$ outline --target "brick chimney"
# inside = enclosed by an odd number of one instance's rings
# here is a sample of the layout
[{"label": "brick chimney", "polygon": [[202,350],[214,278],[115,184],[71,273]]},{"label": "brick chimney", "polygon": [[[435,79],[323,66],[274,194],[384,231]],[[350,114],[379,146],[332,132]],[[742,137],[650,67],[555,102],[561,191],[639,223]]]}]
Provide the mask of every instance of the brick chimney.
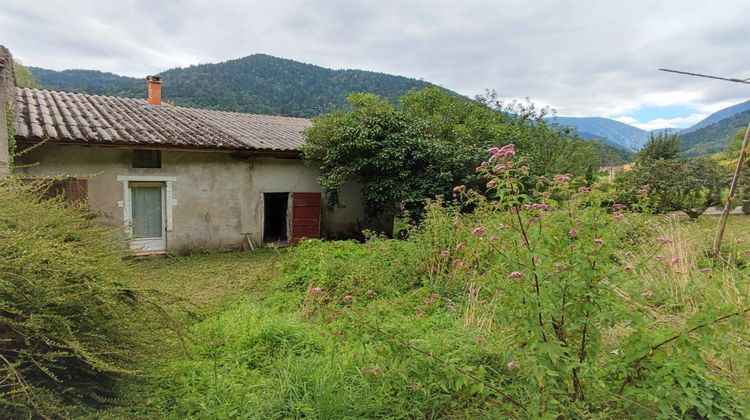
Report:
[{"label": "brick chimney", "polygon": [[151,76],[147,76],[147,85],[148,103],[152,105],[161,105],[161,101],[162,95],[161,96],[162,85],[162,77],[150,75]]}]

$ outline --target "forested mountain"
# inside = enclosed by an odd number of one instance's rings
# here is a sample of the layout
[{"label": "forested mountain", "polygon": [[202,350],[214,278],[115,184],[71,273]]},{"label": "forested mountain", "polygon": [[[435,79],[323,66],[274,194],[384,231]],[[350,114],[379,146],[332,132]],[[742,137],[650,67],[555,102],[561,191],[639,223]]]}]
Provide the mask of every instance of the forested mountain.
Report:
[{"label": "forested mountain", "polygon": [[595,117],[556,117],[557,122],[562,125],[566,125],[575,127],[582,138],[589,139],[600,139],[605,141],[609,144],[631,151],[637,151],[647,142],[648,138],[649,132],[618,121],[605,118]]},{"label": "forested mountain", "polygon": [[[419,80],[369,71],[355,70],[335,70],[261,54],[257,54],[220,63],[198,65],[168,70],[159,74],[164,77],[163,92],[164,100],[173,100],[177,105],[253,113],[310,117],[344,107],[346,98],[351,92],[371,92],[385,97],[394,102],[409,90],[422,88],[431,84]],[[142,98],[146,95],[145,79],[119,76],[115,74],[89,70],[76,70],[56,71],[30,67],[32,73],[41,86],[52,89],[107,95]]]},{"label": "forested mountain", "polygon": [[709,126],[727,118],[733,117],[737,114],[750,110],[750,100],[725,108],[710,115],[706,118],[697,123],[692,126],[681,131],[682,135],[688,134]]},{"label": "forested mountain", "polygon": [[634,153],[624,149],[621,147],[612,145],[612,144],[605,140],[599,139],[591,139],[593,149],[597,156],[598,157],[600,166],[608,166],[624,164],[633,160]]},{"label": "forested mountain", "polygon": [[[173,100],[177,105],[263,114],[310,117],[346,107],[346,97],[353,92],[372,92],[387,98],[394,103],[408,91],[429,86],[428,82],[404,77],[362,70],[335,70],[262,54],[255,54],[243,58],[212,64],[204,64],[162,71],[164,100]],[[31,73],[42,88],[116,96],[142,98],[146,96],[145,78],[126,77],[94,70],[74,70],[56,71],[30,66]],[[574,126],[583,139],[601,141],[600,152],[607,156],[607,162],[618,163],[629,158],[628,154],[609,149],[613,147],[632,152],[641,148],[648,139],[648,132],[611,119],[592,117],[557,117],[557,124]],[[682,147],[686,157],[720,151],[734,132],[745,125],[750,118],[750,100],[717,112],[690,128],[682,131]]]},{"label": "forested mountain", "polygon": [[689,157],[715,153],[723,150],[734,135],[739,129],[746,128],[750,120],[750,109],[748,109],[712,124],[686,134],[681,134],[681,142],[682,156]]}]

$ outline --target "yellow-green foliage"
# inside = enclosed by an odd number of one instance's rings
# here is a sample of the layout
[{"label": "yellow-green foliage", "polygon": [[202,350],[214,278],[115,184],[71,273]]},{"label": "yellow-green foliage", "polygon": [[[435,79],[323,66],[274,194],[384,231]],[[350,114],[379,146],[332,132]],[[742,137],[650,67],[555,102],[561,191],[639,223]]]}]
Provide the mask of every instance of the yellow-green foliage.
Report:
[{"label": "yellow-green foliage", "polygon": [[131,357],[140,347],[137,335],[145,315],[149,310],[142,301],[149,298],[131,286],[133,273],[124,259],[128,254],[118,235],[100,226],[95,215],[84,207],[71,207],[58,200],[39,201],[39,186],[21,183],[11,178],[0,179],[0,321],[0,410],[5,414],[64,415],[59,411],[64,404],[88,404],[112,396],[112,378],[132,371]]},{"label": "yellow-green foliage", "polygon": [[16,86],[21,87],[31,88],[35,88],[40,87],[38,83],[31,72],[23,65],[16,61],[13,64],[13,72]]}]

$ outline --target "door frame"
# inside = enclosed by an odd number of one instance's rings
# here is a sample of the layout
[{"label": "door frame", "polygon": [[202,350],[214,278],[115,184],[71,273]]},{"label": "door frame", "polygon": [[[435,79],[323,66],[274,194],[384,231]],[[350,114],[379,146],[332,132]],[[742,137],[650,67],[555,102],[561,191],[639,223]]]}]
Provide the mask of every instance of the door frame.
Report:
[{"label": "door frame", "polygon": [[260,241],[261,245],[265,245],[265,194],[275,194],[284,193],[288,195],[288,200],[286,218],[287,244],[291,243],[291,227],[292,207],[291,209],[292,201],[292,192],[288,191],[283,191],[272,190],[268,191],[260,191]]},{"label": "door frame", "polygon": [[[158,237],[135,238],[131,238],[130,248],[134,250],[147,251],[162,251],[166,250],[166,213],[165,209],[166,197],[166,185],[162,182],[134,182],[129,184],[129,191],[131,195],[131,203],[132,201],[132,192],[134,188],[144,187],[149,188],[159,188],[160,196],[161,224],[160,230],[162,235]],[[132,213],[133,209],[131,205],[131,211],[130,220],[132,221],[134,218]],[[131,232],[132,230],[132,222],[131,224]]]},{"label": "door frame", "polygon": [[177,181],[177,177],[173,176],[135,176],[119,175],[116,180],[123,184],[122,200],[117,202],[117,206],[123,209],[123,218],[125,234],[132,238],[133,233],[132,226],[132,205],[130,191],[130,182],[147,183],[163,183],[162,223],[164,226],[164,250],[168,249],[168,236],[167,232],[172,232],[174,227],[173,220],[173,207],[178,204],[177,200],[173,197],[173,184]]}]

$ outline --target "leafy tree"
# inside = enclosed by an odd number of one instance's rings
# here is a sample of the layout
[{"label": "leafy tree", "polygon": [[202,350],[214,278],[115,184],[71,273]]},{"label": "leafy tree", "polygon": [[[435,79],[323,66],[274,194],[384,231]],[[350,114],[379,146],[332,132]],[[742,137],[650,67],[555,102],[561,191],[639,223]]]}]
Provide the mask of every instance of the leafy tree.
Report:
[{"label": "leafy tree", "polygon": [[650,132],[648,143],[636,154],[636,159],[641,161],[649,159],[675,159],[679,153],[680,145],[680,139],[678,134],[673,134],[668,131],[662,131],[655,134]]},{"label": "leafy tree", "polygon": [[678,210],[685,212],[692,219],[696,219],[709,207],[720,204],[722,191],[728,184],[729,179],[725,170],[714,159],[703,157],[687,161],[683,161],[675,159],[649,159],[642,161],[632,170],[621,175],[616,181],[621,193],[622,201],[634,203],[638,202],[652,211],[663,212]]},{"label": "leafy tree", "polygon": [[449,151],[445,149],[428,134],[426,127],[393,107],[388,101],[372,94],[354,94],[349,97],[350,111],[338,111],[313,119],[314,126],[306,131],[307,143],[303,150],[305,158],[318,164],[321,172],[319,181],[328,193],[329,206],[338,204],[337,191],[344,182],[356,180],[362,184],[363,202],[367,214],[372,217],[392,209],[394,204],[403,201],[424,199],[449,188],[453,180],[452,174],[440,165]]},{"label": "leafy tree", "polygon": [[532,105],[501,105],[491,93],[474,101],[435,88],[427,88],[409,93],[400,100],[400,107],[394,107],[385,99],[369,94],[356,94],[349,97],[350,111],[338,111],[313,119],[313,127],[306,132],[307,144],[303,151],[306,159],[321,168],[320,182],[329,192],[329,204],[336,204],[336,191],[346,181],[356,181],[362,184],[363,199],[367,213],[372,217],[391,209],[397,204],[421,212],[425,199],[449,194],[453,186],[460,185],[484,191],[486,182],[477,175],[476,167],[483,161],[487,149],[495,145],[514,143],[518,151],[534,163],[528,187],[533,186],[535,177],[566,172],[582,176],[597,159],[589,143],[572,138],[566,129],[546,124],[543,112],[537,112]]},{"label": "leafy tree", "polygon": [[16,86],[22,87],[35,88],[39,87],[38,83],[29,69],[17,61],[14,61],[13,66],[13,70],[15,81]]}]

